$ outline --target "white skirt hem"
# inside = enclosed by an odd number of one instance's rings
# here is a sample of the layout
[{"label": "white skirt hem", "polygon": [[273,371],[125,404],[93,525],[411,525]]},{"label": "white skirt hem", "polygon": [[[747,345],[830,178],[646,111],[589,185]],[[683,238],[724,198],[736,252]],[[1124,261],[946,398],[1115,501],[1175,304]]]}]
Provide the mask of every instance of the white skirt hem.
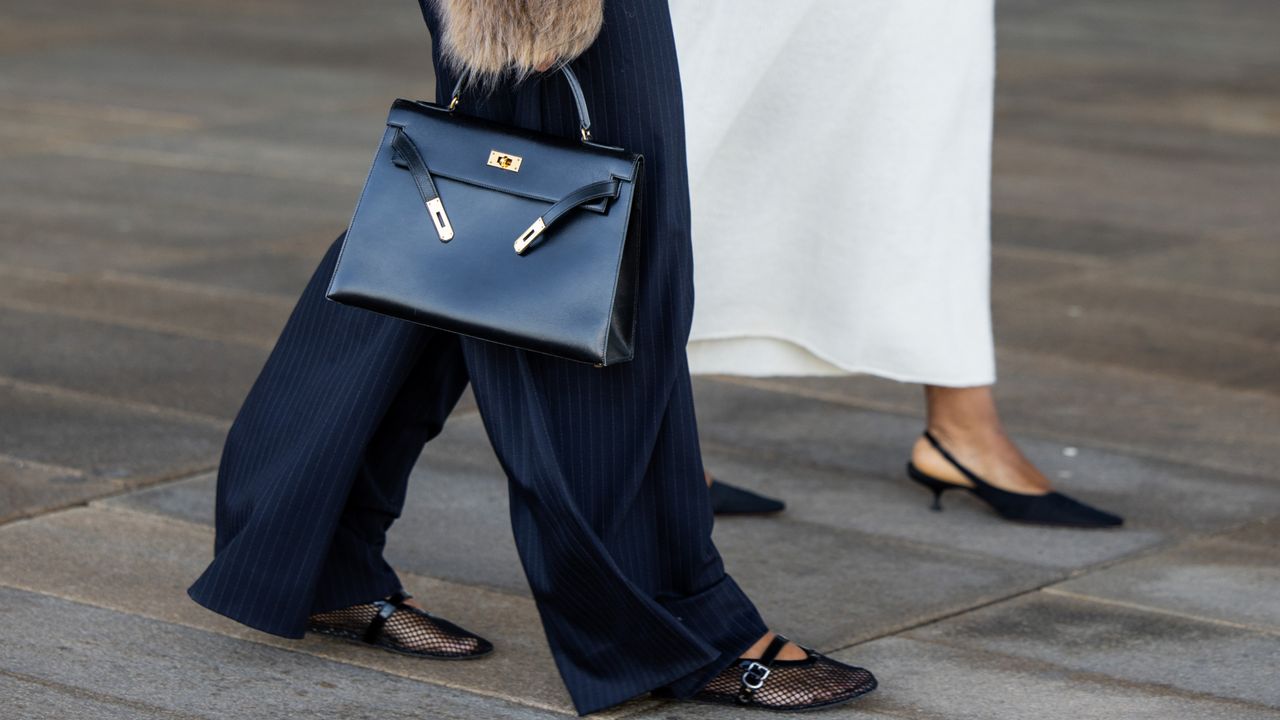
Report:
[{"label": "white skirt hem", "polygon": [[726,375],[748,377],[833,377],[867,374],[899,382],[947,387],[973,387],[994,385],[995,379],[994,368],[954,374],[945,374],[917,369],[904,371],[898,363],[892,371],[877,362],[840,360],[822,353],[807,342],[795,338],[754,334],[726,334],[721,336],[703,337],[689,341],[688,348],[690,372],[696,375]]}]

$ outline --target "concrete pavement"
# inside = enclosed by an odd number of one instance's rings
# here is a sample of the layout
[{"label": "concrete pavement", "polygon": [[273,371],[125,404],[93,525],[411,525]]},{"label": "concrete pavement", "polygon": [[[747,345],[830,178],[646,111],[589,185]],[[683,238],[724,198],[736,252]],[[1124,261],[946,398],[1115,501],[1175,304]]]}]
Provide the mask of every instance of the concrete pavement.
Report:
[{"label": "concrete pavement", "polygon": [[[1122,531],[1047,530],[1006,525],[968,498],[950,497],[939,515],[901,470],[922,418],[919,388],[873,379],[697,379],[699,420],[709,466],[724,478],[789,500],[780,519],[722,519],[715,532],[729,568],[777,629],[878,672],[880,691],[825,716],[854,718],[1280,718],[1280,204],[1280,48],[1280,9],[1259,0],[1088,0],[1071,4],[1010,0],[999,5],[1000,48],[994,190],[994,301],[1004,418],[1033,459],[1066,490],[1128,517]],[[422,456],[388,555],[429,607],[493,639],[499,651],[476,664],[429,663],[320,638],[289,642],[244,628],[193,605],[182,592],[211,555],[213,474],[224,433],[318,257],[347,221],[390,98],[431,93],[429,44],[415,5],[404,2],[145,0],[10,0],[0,10],[0,576],[0,716],[17,718],[558,717],[570,712],[511,544],[503,478],[469,402]],[[739,712],[641,699],[605,714],[640,718],[726,718]]]}]

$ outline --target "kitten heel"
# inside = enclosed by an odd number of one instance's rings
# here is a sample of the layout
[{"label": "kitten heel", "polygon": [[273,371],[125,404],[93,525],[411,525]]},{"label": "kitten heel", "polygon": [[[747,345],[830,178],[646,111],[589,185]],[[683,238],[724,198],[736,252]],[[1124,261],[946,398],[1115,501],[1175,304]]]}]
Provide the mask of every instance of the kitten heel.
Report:
[{"label": "kitten heel", "polygon": [[945,491],[961,487],[961,486],[936,479],[920,471],[913,463],[909,462],[906,467],[909,478],[933,492],[933,500],[930,509],[936,512],[942,512],[941,497]]}]

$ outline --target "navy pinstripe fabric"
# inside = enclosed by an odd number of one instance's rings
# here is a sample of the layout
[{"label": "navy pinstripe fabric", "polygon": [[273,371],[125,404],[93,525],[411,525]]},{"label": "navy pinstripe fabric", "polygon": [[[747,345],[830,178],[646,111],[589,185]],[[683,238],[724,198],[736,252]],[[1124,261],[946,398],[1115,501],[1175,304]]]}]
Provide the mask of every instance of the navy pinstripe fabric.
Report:
[{"label": "navy pinstripe fabric", "polygon": [[[595,137],[644,154],[646,163],[640,303],[635,362],[601,369],[475,341],[333,304],[323,298],[338,244],[323,259],[230,432],[219,473],[216,558],[189,592],[201,604],[261,630],[295,638],[304,632],[307,615],[387,596],[400,585],[381,555],[387,529],[399,514],[408,474],[424,443],[437,434],[470,377],[491,442],[509,478],[511,519],[516,542],[559,670],[580,713],[592,712],[664,685],[679,695],[691,694],[767,631],[757,612],[723,568],[710,536],[712,520],[704,485],[685,349],[692,313],[692,268],[681,93],[666,3],[645,0],[609,0],[602,37],[575,65],[593,114]],[[464,112],[571,136],[577,132],[567,87],[554,75],[462,102]],[[437,59],[438,95],[446,95],[455,80]],[[420,0],[433,35],[439,27],[428,0]]]}]

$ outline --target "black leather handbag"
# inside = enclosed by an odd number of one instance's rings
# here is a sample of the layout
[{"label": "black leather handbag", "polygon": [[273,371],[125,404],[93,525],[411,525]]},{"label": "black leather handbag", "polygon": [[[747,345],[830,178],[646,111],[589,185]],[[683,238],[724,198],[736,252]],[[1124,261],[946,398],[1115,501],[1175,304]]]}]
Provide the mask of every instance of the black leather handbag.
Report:
[{"label": "black leather handbag", "polygon": [[638,263],[642,156],[592,142],[587,107],[578,80],[567,67],[561,72],[574,95],[582,137],[566,138],[507,126],[454,112],[464,85],[459,82],[449,106],[398,99],[392,105],[384,134],[348,230],[326,296],[335,301],[483,340],[604,366],[632,360]]}]

